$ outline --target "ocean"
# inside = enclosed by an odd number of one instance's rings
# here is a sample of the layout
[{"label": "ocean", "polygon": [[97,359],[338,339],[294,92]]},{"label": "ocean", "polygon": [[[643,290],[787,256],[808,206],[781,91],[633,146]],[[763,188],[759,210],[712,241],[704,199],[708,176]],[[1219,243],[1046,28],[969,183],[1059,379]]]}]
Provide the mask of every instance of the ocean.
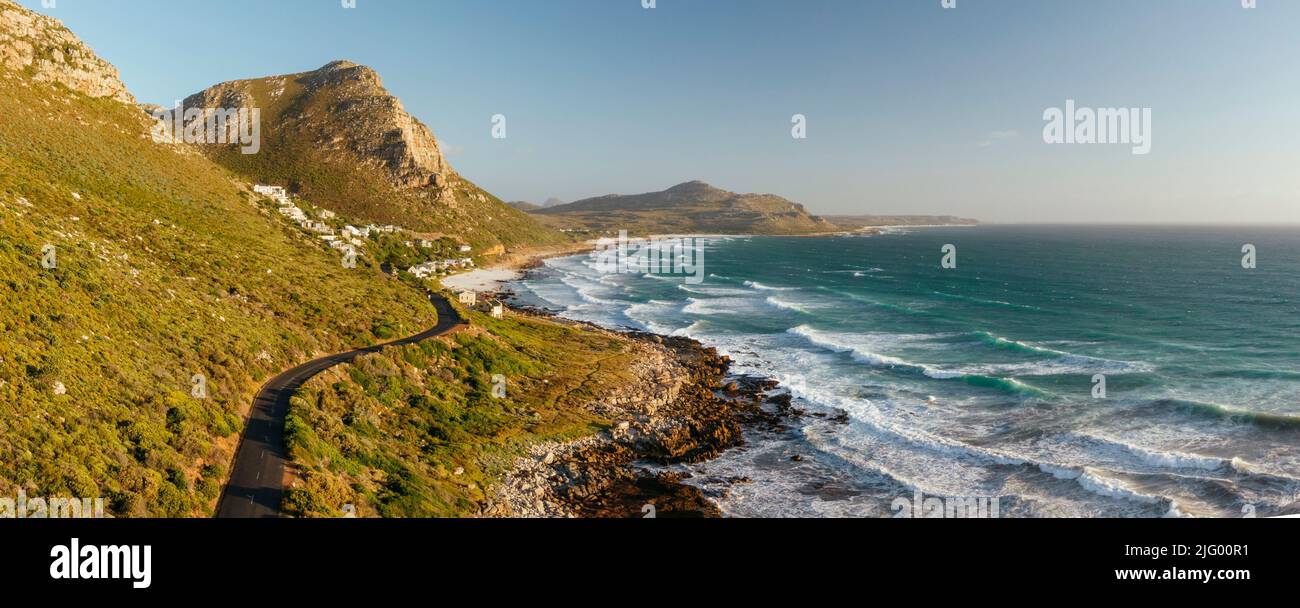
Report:
[{"label": "ocean", "polygon": [[[985,226],[897,229],[875,236],[705,238],[702,283],[671,274],[609,274],[588,255],[558,258],[513,286],[520,301],[604,326],[689,336],[734,358],[733,373],[775,378],[805,412],[786,432],[748,431],[746,445],[699,465],[678,466],[731,517],[889,517],[910,514],[912,501],[996,498],[998,517],[1245,517],[1300,513],[1300,227]],[[941,268],[944,245],[956,246],[956,268]],[[1244,244],[1255,245],[1256,268],[1242,268]]]}]

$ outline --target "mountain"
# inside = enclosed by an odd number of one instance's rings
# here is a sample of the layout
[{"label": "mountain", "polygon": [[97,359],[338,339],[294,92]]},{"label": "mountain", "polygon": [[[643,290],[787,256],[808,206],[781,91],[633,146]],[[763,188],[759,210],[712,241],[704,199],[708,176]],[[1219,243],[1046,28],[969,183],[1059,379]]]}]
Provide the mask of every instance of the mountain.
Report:
[{"label": "mountain", "polygon": [[565,204],[561,199],[551,197],[541,204],[538,204],[527,201],[513,201],[507,204],[521,211],[530,212]]},{"label": "mountain", "polygon": [[402,103],[385,89],[377,71],[346,61],[335,61],[311,72],[227,82],[211,87],[184,100],[185,108],[257,108],[261,118],[261,144],[256,153],[246,154],[235,144],[203,144],[199,146],[211,159],[252,181],[284,186],[311,203],[357,221],[390,224],[429,234],[454,235],[479,247],[558,243],[562,237],[463,178],[450,166],[430,129],[407,112]]},{"label": "mountain", "polygon": [[622,230],[643,234],[686,233],[754,234],[807,234],[836,231],[837,227],[824,219],[809,214],[802,205],[772,194],[740,194],[720,189],[700,181],[691,181],[662,191],[633,195],[606,195],[533,211],[534,215],[555,228],[588,230],[601,233]]},{"label": "mountain", "polygon": [[[0,207],[0,463],[0,497],[104,497],[107,513],[118,516],[210,515],[255,389],[272,375],[315,355],[371,344],[428,327],[437,315],[424,294],[361,259],[355,269],[342,268],[340,257],[260,203],[245,184],[191,148],[153,143],[149,117],[140,111],[113,69],[56,20],[0,0]],[[205,389],[196,397],[197,376]]]}]

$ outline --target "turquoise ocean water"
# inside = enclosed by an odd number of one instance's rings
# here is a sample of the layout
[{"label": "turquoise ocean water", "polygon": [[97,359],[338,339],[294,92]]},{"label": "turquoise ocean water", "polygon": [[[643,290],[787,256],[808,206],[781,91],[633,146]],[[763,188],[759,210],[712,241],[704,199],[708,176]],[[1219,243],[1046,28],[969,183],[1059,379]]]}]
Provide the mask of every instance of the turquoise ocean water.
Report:
[{"label": "turquoise ocean water", "polygon": [[[775,378],[809,414],[786,433],[751,432],[746,446],[687,470],[728,514],[738,516],[892,516],[891,502],[901,497],[997,497],[1001,516],[1265,516],[1300,511],[1300,261],[1300,228],[986,226],[897,230],[876,236],[799,238],[715,237],[706,239],[703,283],[689,284],[679,275],[601,274],[590,256],[559,258],[515,286],[521,300],[575,319],[692,337],[735,358],[734,372]],[[940,268],[943,245],[957,246],[957,268]],[[1242,269],[1242,245],[1256,246],[1258,268]],[[1096,376],[1105,376],[1105,397],[1095,394]],[[847,412],[847,424],[832,418]]]}]

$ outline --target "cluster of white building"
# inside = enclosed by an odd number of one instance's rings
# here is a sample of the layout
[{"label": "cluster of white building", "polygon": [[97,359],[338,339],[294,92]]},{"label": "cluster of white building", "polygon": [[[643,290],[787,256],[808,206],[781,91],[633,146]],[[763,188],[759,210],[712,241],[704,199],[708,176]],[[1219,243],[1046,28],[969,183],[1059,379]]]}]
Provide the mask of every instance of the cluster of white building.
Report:
[{"label": "cluster of white building", "polygon": [[[337,236],[334,229],[324,221],[336,217],[336,213],[326,210],[319,210],[320,220],[310,219],[302,209],[295,205],[292,198],[284,187],[258,184],[253,187],[254,192],[274,200],[278,205],[278,212],[298,224],[302,229],[316,234],[333,249],[346,251],[351,249],[364,247],[366,238],[383,234],[390,234],[402,232],[402,228],[392,225],[378,225],[370,224],[360,227],[349,225],[343,227]],[[426,278],[436,273],[454,269],[471,268],[475,265],[471,257],[448,259],[430,261],[410,268],[409,272],[420,278]],[[435,245],[434,241],[421,239],[418,243],[420,247],[431,248]],[[459,252],[467,253],[473,250],[470,245],[460,245]],[[408,241],[407,246],[415,247]]]},{"label": "cluster of white building", "polygon": [[446,259],[429,261],[418,265],[412,266],[408,269],[410,273],[421,279],[426,278],[440,272],[456,269],[471,268],[475,265],[472,258],[462,258],[458,259]]},{"label": "cluster of white building", "polygon": [[[277,202],[279,213],[298,224],[302,229],[319,235],[320,239],[333,249],[345,251],[364,246],[363,237],[370,233],[361,234],[356,228],[348,226],[352,233],[345,229],[343,237],[336,235],[334,229],[323,221],[313,220],[308,217],[302,209],[295,205],[284,187],[258,184],[253,187],[254,191]],[[320,210],[320,216],[323,220],[337,217],[334,212],[326,210]]]}]

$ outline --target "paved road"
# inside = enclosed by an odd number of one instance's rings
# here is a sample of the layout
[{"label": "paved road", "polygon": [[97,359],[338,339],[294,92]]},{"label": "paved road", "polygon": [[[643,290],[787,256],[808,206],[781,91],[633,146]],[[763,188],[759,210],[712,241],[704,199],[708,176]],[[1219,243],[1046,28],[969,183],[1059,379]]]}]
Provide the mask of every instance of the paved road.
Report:
[{"label": "paved road", "polygon": [[217,506],[217,518],[236,518],[279,517],[283,486],[283,473],[288,457],[283,434],[291,396],[312,377],[334,366],[351,361],[362,355],[377,352],[387,347],[414,343],[457,330],[466,326],[460,316],[445,298],[431,293],[431,299],[438,313],[438,324],[422,333],[396,341],[312,360],[277,376],[264,385],[254,398],[253,407],[238,448],[233,469]]}]

